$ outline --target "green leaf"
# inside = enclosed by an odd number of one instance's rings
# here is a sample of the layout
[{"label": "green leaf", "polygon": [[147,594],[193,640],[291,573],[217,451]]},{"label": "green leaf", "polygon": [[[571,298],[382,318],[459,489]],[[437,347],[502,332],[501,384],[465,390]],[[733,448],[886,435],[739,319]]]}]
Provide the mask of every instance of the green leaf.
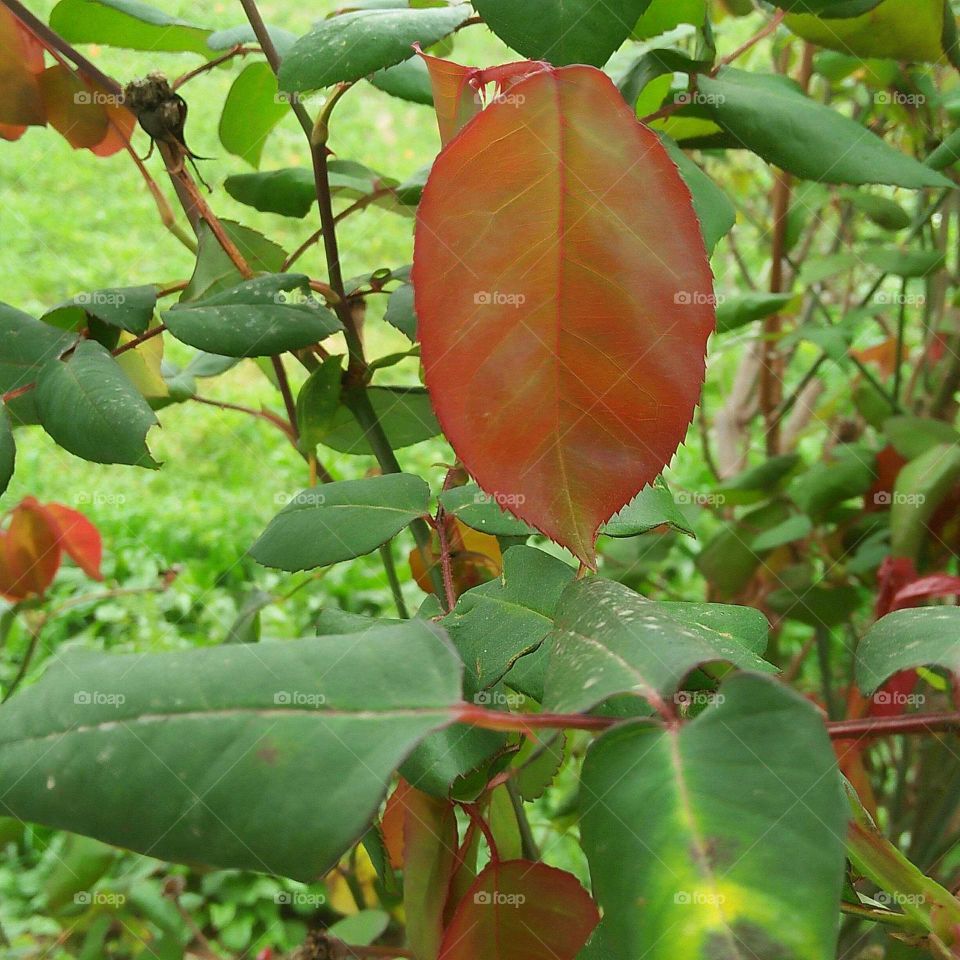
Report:
[{"label": "green leaf", "polygon": [[460,698],[460,665],[441,630],[418,620],[369,630],[360,644],[341,636],[149,654],[76,656],[47,670],[40,681],[2,706],[0,776],[6,786],[0,810],[26,820],[80,833],[159,858],[278,874],[309,882],[321,877],[362,834],[379,806],[390,776],[418,740],[446,723]]},{"label": "green leaf", "polygon": [[613,537],[630,537],[646,533],[664,525],[668,526],[680,533],[695,538],[695,534],[689,522],[677,504],[662,478],[658,478],[655,482],[643,488],[638,495],[602,526],[600,532],[605,535]]},{"label": "green leaf", "polygon": [[804,95],[796,83],[778,75],[754,74],[725,66],[715,78],[700,76],[698,88],[710,113],[743,147],[756,153],[766,161],[802,178],[829,183],[861,184],[870,183],[891,184],[910,188],[951,186],[950,181],[911,157],[897,151],[861,125]]},{"label": "green leaf", "polygon": [[759,534],[752,542],[752,549],[759,552],[769,551],[793,542],[804,539],[812,532],[813,525],[809,518],[802,514],[796,514],[781,523]]},{"label": "green leaf", "polygon": [[594,576],[567,585],[557,608],[554,629],[547,641],[550,651],[543,703],[546,710],[562,712],[584,712],[619,694],[638,694],[653,704],[674,694],[686,676],[696,667],[708,662],[725,661],[747,669],[776,671],[755,652],[728,633],[669,615],[669,604],[650,601],[621,584]]},{"label": "green leaf", "polygon": [[152,458],[145,442],[147,431],[158,422],[148,404],[124,374],[113,357],[99,343],[83,339],[66,361],[50,360],[39,373],[37,384],[37,402],[40,419],[45,430],[61,447],[86,460],[101,463],[120,463],[154,468],[158,466]]},{"label": "green leaf", "polygon": [[737,504],[755,502],[779,490],[801,463],[800,457],[795,454],[785,454],[773,457],[758,465],[747,469],[719,485],[718,491],[724,498],[724,503]]},{"label": "green leaf", "polygon": [[788,584],[767,594],[767,602],[772,610],[784,617],[824,630],[844,624],[854,615],[861,603],[861,596],[856,587],[849,585],[826,585],[814,582],[814,575],[805,565],[780,574],[780,579]]},{"label": "green leaf", "polygon": [[279,73],[280,89],[293,93],[321,88],[340,82],[357,80],[380,69],[394,65],[414,55],[413,44],[418,41],[424,48],[430,46],[457,29],[471,13],[468,5],[429,9],[391,9],[356,11],[341,14],[322,21],[296,42],[284,58]]},{"label": "green leaf", "polygon": [[685,23],[700,27],[704,23],[706,15],[706,0],[654,0],[635,24],[631,34],[633,39],[642,40],[668,32]]},{"label": "green leaf", "polygon": [[278,599],[275,595],[261,590],[253,590],[245,599],[236,617],[230,626],[223,641],[227,644],[234,643],[258,643],[261,635],[261,611]]},{"label": "green leaf", "polygon": [[960,161],[960,128],[949,135],[928,157],[926,161],[927,165],[936,170],[942,170]]},{"label": "green leaf", "polygon": [[152,52],[194,52],[211,59],[216,54],[206,45],[211,30],[194,25],[137,0],[61,0],[50,13],[49,24],[53,30],[72,43],[91,43]]},{"label": "green leaf", "polygon": [[[271,67],[266,62],[256,62],[247,65],[238,75],[231,86],[224,103],[219,125],[219,135],[222,145],[231,153],[240,157],[255,168],[259,166],[266,138],[275,125],[288,113],[289,108],[278,96],[277,82]],[[232,178],[228,177],[224,185],[229,193]]]},{"label": "green leaf", "polygon": [[183,342],[213,354],[235,357],[271,356],[312,345],[342,329],[335,315],[315,298],[309,288],[309,278],[300,274],[276,274],[253,279],[203,299],[176,306],[162,315],[170,334]]},{"label": "green leaf", "polygon": [[818,462],[792,482],[788,493],[803,512],[815,518],[826,516],[838,504],[866,493],[872,485],[876,476],[874,456],[861,448],[847,446],[837,448],[834,458],[829,462]]},{"label": "green leaf", "polygon": [[77,328],[77,323],[62,324],[57,322],[57,314],[79,308],[78,318],[94,318],[113,327],[138,335],[145,333],[151,322],[156,304],[156,287],[152,285],[131,287],[103,289],[78,295],[50,310],[44,317],[45,321],[66,328]]},{"label": "green leaf", "polygon": [[870,220],[882,228],[891,231],[896,231],[907,228],[911,222],[910,214],[897,202],[887,197],[854,190],[843,191],[842,196]]},{"label": "green leaf", "polygon": [[[488,773],[491,763],[504,753],[508,738],[503,734],[464,724],[455,724],[430,734],[421,741],[400,768],[401,777],[418,789],[435,797],[455,796],[459,799],[474,800],[490,780]],[[480,773],[479,783],[470,775]]]},{"label": "green leaf", "polygon": [[411,522],[428,511],[429,488],[421,478],[406,474],[390,474],[361,479],[330,483],[305,490],[294,498],[271,522],[250,550],[251,555],[263,565],[293,571],[324,566],[371,552],[401,531]]},{"label": "green leaf", "polygon": [[740,328],[750,323],[781,311],[795,298],[793,293],[772,293],[761,291],[748,291],[743,293],[733,295],[719,300],[717,307],[717,333],[724,333]]},{"label": "green leaf", "polygon": [[[34,318],[4,303],[0,303],[0,393],[7,393],[27,386],[35,381],[42,367],[50,360],[59,356],[76,342],[76,338]],[[35,389],[4,404],[13,424],[38,422]]]},{"label": "green leaf", "polygon": [[565,587],[575,577],[575,570],[560,560],[532,547],[514,545],[504,553],[502,578],[471,589],[460,597],[454,609],[443,621],[466,666],[469,676],[479,689],[488,689],[502,679],[512,687],[539,701],[543,695],[543,679],[547,656],[543,641],[552,628],[554,610]]},{"label": "green leaf", "polygon": [[306,380],[298,393],[296,403],[296,416],[301,450],[307,453],[313,453],[329,428],[330,423],[340,404],[342,369],[342,358],[338,356],[327,356]]},{"label": "green leaf", "polygon": [[761,656],[766,649],[769,637],[770,624],[765,615],[755,608],[731,604],[676,601],[651,601],[674,620],[691,627],[705,629],[740,645]]},{"label": "green leaf", "polygon": [[915,278],[926,277],[943,268],[945,261],[944,254],[937,250],[909,249],[887,246],[883,247],[867,247],[860,255],[862,261],[879,269],[884,273],[906,278]]},{"label": "green leaf", "polygon": [[[439,435],[442,430],[434,414],[427,392],[421,388],[376,386],[367,388],[367,394],[382,427],[394,449],[400,449]],[[372,451],[363,431],[346,405],[341,406],[331,420],[329,429],[322,439],[324,445],[341,452],[356,455],[369,455]]]},{"label": "green leaf", "polygon": [[10,418],[4,405],[0,410],[0,494],[5,492],[14,473],[15,468],[16,450],[14,437]]},{"label": "green leaf", "polygon": [[421,58],[415,57],[388,68],[375,72],[367,79],[378,89],[400,99],[432,107],[434,103],[429,73],[425,63]]},{"label": "green leaf", "polygon": [[509,505],[509,499],[501,495],[491,495],[484,492],[474,483],[449,489],[439,494],[439,500],[446,512],[456,517],[471,528],[496,536],[521,537],[535,534],[535,530],[506,512],[502,507]]},{"label": "green leaf", "polygon": [[712,253],[720,239],[733,228],[736,218],[736,211],[732,202],[724,192],[672,139],[661,133],[659,136],[671,158],[676,164],[691,193],[694,208],[701,225],[705,245],[708,255]]},{"label": "green leaf", "polygon": [[742,674],[725,682],[714,705],[683,726],[650,730],[649,725],[629,724],[607,732],[590,747],[582,772],[582,837],[596,896],[604,912],[604,960],[675,960],[711,960],[722,957],[732,960],[821,960],[835,955],[838,927],[837,912],[844,871],[844,842],[848,814],[830,742],[816,709],[800,695],[769,679]]},{"label": "green leaf", "polygon": [[[279,170],[233,175],[225,179],[224,185],[230,195],[238,201],[263,212],[275,213],[289,217],[304,218],[316,205],[316,187],[312,170],[301,168],[284,168]],[[333,195],[359,198],[392,181],[388,181],[376,172],[355,161],[331,160],[328,164],[331,191]]]},{"label": "green leaf", "polygon": [[284,168],[260,173],[230,175],[224,182],[225,189],[235,200],[263,212],[275,213],[289,217],[304,218],[316,204],[316,190],[312,171],[302,168]]},{"label": "green leaf", "polygon": [[545,60],[556,66],[583,63],[601,67],[629,36],[636,21],[649,5],[650,0],[623,0],[614,7],[598,4],[592,0],[525,0],[521,4],[511,0],[475,0],[474,5],[492,31],[508,45],[529,59]]},{"label": "green leaf", "polygon": [[761,557],[750,545],[758,534],[783,522],[791,513],[783,502],[773,501],[757,508],[737,519],[724,524],[719,531],[706,545],[696,559],[696,566],[708,580],[716,595],[723,599],[731,599],[737,596],[744,590],[762,561]]},{"label": "green leaf", "polygon": [[928,523],[939,506],[960,480],[960,447],[953,442],[932,447],[902,468],[895,482],[890,512],[891,548],[893,555],[918,560],[921,549],[928,534]]},{"label": "green leaf", "polygon": [[960,433],[952,426],[944,421],[912,416],[898,416],[887,419],[883,425],[884,433],[896,452],[908,460],[912,460],[939,444],[960,444]]},{"label": "green leaf", "polygon": [[[241,283],[244,279],[217,240],[205,220],[200,227],[198,238],[199,251],[193,274],[180,299],[181,303],[208,297]],[[223,220],[222,225],[226,234],[237,247],[251,269],[258,273],[280,273],[287,254],[281,247],[258,232],[233,221]]]},{"label": "green leaf", "polygon": [[391,293],[388,300],[384,318],[387,322],[404,334],[411,342],[416,342],[417,334],[417,321],[414,303],[414,289],[412,284],[403,284]]},{"label": "green leaf", "polygon": [[[797,35],[813,43],[860,58],[890,58],[903,61],[936,62],[945,60],[943,42],[945,4],[939,0],[886,0],[880,3],[861,3],[851,0],[847,3],[838,3],[824,12],[832,16],[826,18],[800,13],[789,14],[785,19],[785,25]],[[838,11],[846,16],[837,19]]]},{"label": "green leaf", "polygon": [[[207,45],[214,51],[226,51],[239,44],[259,44],[259,40],[250,24],[246,23],[232,27],[214,31],[207,39]],[[267,30],[279,55],[283,57],[296,40],[296,35],[287,30],[267,24]]]},{"label": "green leaf", "polygon": [[895,674],[901,671],[922,666],[933,665],[945,668],[955,674],[960,673],[960,608],[938,606],[895,611],[884,616],[869,629],[857,647],[856,656],[856,677],[858,685],[865,695],[869,696]]}]

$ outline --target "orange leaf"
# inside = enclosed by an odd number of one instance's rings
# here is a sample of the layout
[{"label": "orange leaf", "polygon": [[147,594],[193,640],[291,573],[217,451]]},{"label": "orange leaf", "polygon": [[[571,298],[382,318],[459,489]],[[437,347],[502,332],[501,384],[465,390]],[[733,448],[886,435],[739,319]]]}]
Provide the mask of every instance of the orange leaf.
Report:
[{"label": "orange leaf", "polygon": [[403,834],[407,803],[411,793],[415,789],[406,781],[401,778],[387,802],[381,822],[381,830],[384,842],[392,866],[396,871],[403,867],[403,853],[404,843]]},{"label": "orange leaf", "polygon": [[87,575],[96,580],[102,580],[100,565],[102,557],[102,541],[98,529],[81,513],[58,503],[45,504],[44,509],[52,520],[58,534],[61,547]]},{"label": "orange leaf", "polygon": [[46,121],[43,99],[38,81],[38,75],[43,69],[43,54],[41,46],[6,7],[0,6],[0,122],[5,138],[12,139],[17,137],[5,135],[30,125],[43,125]]},{"label": "orange leaf", "polygon": [[714,326],[712,279],[690,194],[657,137],[638,122],[610,79],[594,68],[575,66],[535,73],[509,87],[510,97],[498,99],[468,124],[437,158],[418,211],[413,276],[426,381],[439,419],[460,460],[488,494],[509,496],[512,511],[594,567],[597,528],[658,475],[682,441],[700,395],[706,341]]},{"label": "orange leaf", "polygon": [[97,102],[94,94],[74,73],[61,64],[54,64],[41,74],[39,80],[46,107],[48,121],[75,148],[94,148],[108,136],[109,127],[103,103]]},{"label": "orange leaf", "polygon": [[573,960],[584,945],[599,920],[597,908],[577,879],[569,873],[531,861],[514,860],[489,864],[478,876],[461,901],[444,935],[438,960]]},{"label": "orange leaf", "polygon": [[426,64],[430,77],[435,109],[442,143],[446,144],[468,121],[480,111],[479,89],[470,83],[477,71],[453,62],[422,53],[417,44],[417,52]]},{"label": "orange leaf", "polygon": [[42,595],[53,580],[61,562],[61,552],[57,530],[43,507],[33,497],[27,497],[13,509],[9,526],[3,537],[4,562],[0,567],[0,593],[9,600],[18,601],[34,595]]}]

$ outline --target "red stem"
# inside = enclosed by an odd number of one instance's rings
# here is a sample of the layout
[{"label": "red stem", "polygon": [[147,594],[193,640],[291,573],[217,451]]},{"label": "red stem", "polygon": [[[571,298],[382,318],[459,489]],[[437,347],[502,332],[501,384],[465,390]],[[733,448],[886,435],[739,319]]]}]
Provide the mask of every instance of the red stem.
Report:
[{"label": "red stem", "polygon": [[[538,729],[578,729],[588,731],[602,731],[624,721],[624,718],[573,714],[552,713],[522,714],[487,710],[479,705],[465,704],[457,710],[455,720],[487,729],[525,733]],[[960,730],[960,712],[947,713],[914,714],[891,717],[871,717],[860,719],[827,722],[825,726],[831,739],[863,739],[891,735],[924,734]],[[643,717],[633,721],[659,725],[664,722],[661,718]]]},{"label": "red stem", "polygon": [[483,817],[476,805],[471,803],[461,802],[462,809],[469,815],[471,822],[477,826],[483,834],[489,849],[491,862],[495,864],[500,862],[499,852],[491,829],[489,825]]}]

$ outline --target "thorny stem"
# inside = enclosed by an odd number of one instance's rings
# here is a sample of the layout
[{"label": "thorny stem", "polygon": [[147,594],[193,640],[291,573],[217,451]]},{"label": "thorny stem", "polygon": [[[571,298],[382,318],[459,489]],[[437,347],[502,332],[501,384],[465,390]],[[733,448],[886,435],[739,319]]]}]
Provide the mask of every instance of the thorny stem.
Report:
[{"label": "thorny stem", "polygon": [[235,57],[260,52],[259,48],[255,46],[245,46],[241,44],[237,44],[221,55],[179,76],[172,84],[172,89],[176,90],[195,77],[216,67]]}]

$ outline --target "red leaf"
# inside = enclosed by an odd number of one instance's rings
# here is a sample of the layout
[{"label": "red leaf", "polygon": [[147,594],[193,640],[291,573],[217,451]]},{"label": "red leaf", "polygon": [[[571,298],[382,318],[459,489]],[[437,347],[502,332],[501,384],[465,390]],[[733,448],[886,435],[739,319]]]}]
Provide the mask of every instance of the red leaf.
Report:
[{"label": "red leaf", "polygon": [[9,600],[18,601],[34,595],[42,595],[53,580],[61,562],[61,551],[57,532],[44,508],[33,497],[27,497],[12,510],[9,527],[2,538],[3,560],[0,564],[0,593]]},{"label": "red leaf", "polygon": [[97,580],[103,579],[100,567],[102,556],[102,544],[101,537],[96,527],[81,513],[58,503],[45,504],[44,509],[51,518],[59,536],[60,545],[81,569],[90,577]]},{"label": "red leaf", "polygon": [[599,920],[597,908],[577,879],[570,874],[543,864],[524,860],[490,863],[476,879],[460,903],[444,936],[438,960],[573,960],[585,944]]},{"label": "red leaf", "polygon": [[609,78],[591,67],[575,66],[528,75],[468,124],[437,158],[418,211],[413,278],[426,379],[438,417],[460,459],[486,492],[510,494],[513,512],[594,566],[596,529],[658,475],[684,437],[699,396],[707,337],[714,327],[712,279],[689,192],[656,136],[638,122]]}]

